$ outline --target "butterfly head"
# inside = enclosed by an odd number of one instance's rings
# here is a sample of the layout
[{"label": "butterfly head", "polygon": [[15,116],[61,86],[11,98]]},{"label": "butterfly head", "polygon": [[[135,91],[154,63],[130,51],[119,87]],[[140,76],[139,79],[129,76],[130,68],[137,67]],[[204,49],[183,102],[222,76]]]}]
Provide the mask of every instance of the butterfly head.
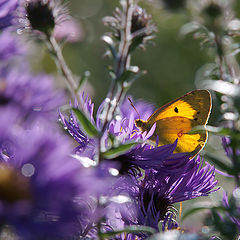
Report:
[{"label": "butterfly head", "polygon": [[143,124],[143,121],[141,119],[137,119],[136,121],[135,119],[135,124],[138,128],[142,128]]},{"label": "butterfly head", "polygon": [[141,131],[145,131],[149,129],[148,128],[146,122],[146,121],[139,119],[135,120],[135,122],[136,127],[138,127]]}]

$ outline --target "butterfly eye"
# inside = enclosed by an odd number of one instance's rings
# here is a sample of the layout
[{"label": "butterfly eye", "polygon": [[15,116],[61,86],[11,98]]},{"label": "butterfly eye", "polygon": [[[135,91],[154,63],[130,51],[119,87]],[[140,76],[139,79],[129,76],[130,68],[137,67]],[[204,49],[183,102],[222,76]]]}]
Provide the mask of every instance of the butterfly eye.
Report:
[{"label": "butterfly eye", "polygon": [[177,114],[179,111],[177,107],[176,106],[174,110]]}]

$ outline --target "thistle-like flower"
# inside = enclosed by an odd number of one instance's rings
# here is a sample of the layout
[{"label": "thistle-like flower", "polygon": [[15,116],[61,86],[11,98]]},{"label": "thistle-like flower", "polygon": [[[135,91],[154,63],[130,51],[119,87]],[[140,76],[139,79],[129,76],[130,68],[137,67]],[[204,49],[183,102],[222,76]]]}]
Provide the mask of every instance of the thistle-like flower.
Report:
[{"label": "thistle-like flower", "polygon": [[171,229],[177,226],[176,219],[175,220],[176,211],[173,207],[174,203],[180,202],[203,196],[208,196],[211,192],[216,191],[215,187],[217,183],[215,179],[215,174],[214,167],[207,163],[203,168],[199,157],[195,160],[190,160],[186,165],[186,169],[183,168],[181,172],[167,174],[161,171],[151,170],[145,171],[145,176],[141,179],[133,179],[133,184],[125,187],[135,200],[135,208],[137,211],[136,217],[128,218],[124,220],[127,225],[131,224],[151,226],[152,227],[159,231],[158,224],[160,222],[164,223],[163,231],[166,225],[166,222],[173,222],[169,225]]},{"label": "thistle-like flower", "polygon": [[70,145],[66,138],[59,134],[53,126],[40,121],[27,131],[21,127],[18,123],[21,112],[17,112],[15,108],[9,108],[5,109],[0,109],[1,115],[0,128],[3,133],[0,137],[0,206],[1,204],[0,214],[1,224],[10,226],[19,236],[28,239],[58,238],[75,235],[81,228],[77,217],[79,213],[79,208],[77,202],[73,200],[78,196],[80,189],[78,183],[78,171],[80,171],[81,166],[77,160],[68,157]]},{"label": "thistle-like flower", "polygon": [[50,76],[40,74],[36,76],[32,76],[28,71],[29,71],[28,67],[24,66],[12,68],[9,66],[0,68],[0,107],[5,108],[9,106],[13,106],[19,109],[22,114],[21,116],[26,119],[28,117],[32,119],[33,116],[42,116],[57,119],[57,115],[56,111],[59,106],[63,103],[64,96],[62,92],[55,91],[53,85],[53,81]]}]

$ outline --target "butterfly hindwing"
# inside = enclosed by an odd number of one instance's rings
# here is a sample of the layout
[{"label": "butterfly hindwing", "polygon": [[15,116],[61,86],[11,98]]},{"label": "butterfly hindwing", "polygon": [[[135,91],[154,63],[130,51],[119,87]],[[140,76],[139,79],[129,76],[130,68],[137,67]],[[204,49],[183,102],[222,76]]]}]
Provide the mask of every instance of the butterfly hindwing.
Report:
[{"label": "butterfly hindwing", "polygon": [[189,131],[195,126],[196,126],[196,122],[183,117],[168,117],[170,118],[166,118],[156,121],[156,129],[151,139],[151,140],[156,141],[158,135],[159,143],[159,145],[171,144],[177,139],[178,139],[178,143],[175,152],[190,152],[194,154],[200,151],[203,147],[204,146],[207,139],[207,131],[202,130],[201,132],[196,133],[192,134],[188,134]]}]

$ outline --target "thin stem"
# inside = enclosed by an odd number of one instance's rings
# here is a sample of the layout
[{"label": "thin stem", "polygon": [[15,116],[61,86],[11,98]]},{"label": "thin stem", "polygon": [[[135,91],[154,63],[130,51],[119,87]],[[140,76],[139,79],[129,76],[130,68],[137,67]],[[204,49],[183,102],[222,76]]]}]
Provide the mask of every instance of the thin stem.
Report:
[{"label": "thin stem", "polygon": [[77,99],[78,103],[81,107],[81,109],[83,109],[82,102],[77,91],[77,85],[74,79],[73,75],[71,71],[67,65],[63,56],[62,51],[62,50],[58,44],[54,36],[52,36],[48,38],[48,39],[50,50],[53,51],[53,52],[55,56],[55,62],[57,66],[63,75],[69,90],[72,95],[72,97]]},{"label": "thin stem", "polygon": [[115,70],[116,74],[116,78],[113,83],[110,92],[109,96],[109,100],[110,100],[107,107],[106,114],[104,118],[103,127],[103,132],[104,132],[108,123],[112,118],[115,112],[118,102],[121,98],[121,97],[117,100],[113,109],[110,116],[111,103],[114,97],[114,93],[117,86],[117,80],[125,70],[129,64],[128,58],[130,57],[129,54],[129,49],[131,42],[131,28],[132,10],[131,6],[132,2],[132,0],[126,0],[126,5],[124,11],[122,11],[126,14],[122,16],[123,20],[123,29],[121,33],[121,40],[119,45],[118,58],[116,64],[116,68]]},{"label": "thin stem", "polygon": [[[107,107],[105,115],[103,119],[102,135],[105,133],[109,123],[113,118],[118,105],[124,95],[124,87],[122,83],[119,90],[115,89],[118,87],[118,80],[125,70],[129,68],[130,63],[130,59],[129,50],[132,39],[131,32],[132,10],[133,12],[132,4],[132,0],[125,0],[125,4],[123,4],[122,27],[121,35],[121,39],[118,50],[117,59],[115,63],[115,74],[116,76],[112,83],[108,97],[109,102],[107,103]],[[99,139],[99,151],[98,155],[99,161],[101,161],[101,157],[102,143],[102,136],[100,136]]]},{"label": "thin stem", "polygon": [[223,51],[222,48],[223,47],[222,44],[222,40],[220,36],[215,33],[215,40],[217,51],[217,52],[219,63],[218,62],[219,68],[220,76],[223,81],[225,80],[225,76],[223,67],[224,61],[224,53],[221,51]]}]

